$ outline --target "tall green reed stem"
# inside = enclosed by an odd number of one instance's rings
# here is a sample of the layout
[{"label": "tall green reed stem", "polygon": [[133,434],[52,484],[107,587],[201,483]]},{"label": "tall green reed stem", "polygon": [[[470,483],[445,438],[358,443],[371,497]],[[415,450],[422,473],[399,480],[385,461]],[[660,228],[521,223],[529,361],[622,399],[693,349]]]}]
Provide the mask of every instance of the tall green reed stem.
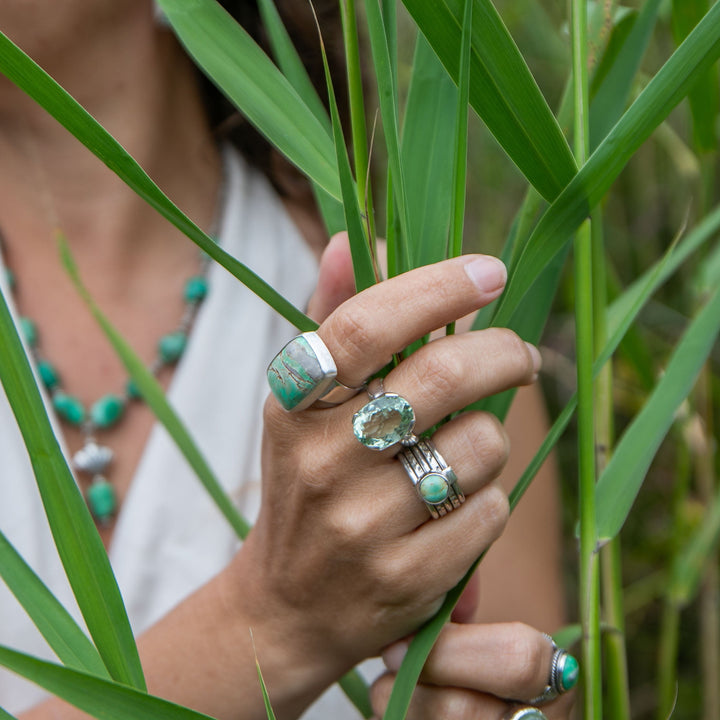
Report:
[{"label": "tall green reed stem", "polygon": [[[604,623],[607,629],[603,637],[603,646],[606,665],[606,714],[614,720],[630,720],[630,705],[625,642],[625,625],[622,587],[620,535],[618,535],[600,551],[600,567]],[[592,214],[593,293],[594,341],[597,352],[608,342],[607,319],[607,289],[603,216],[600,208]],[[602,475],[611,453],[614,434],[613,411],[613,376],[612,363],[608,361],[597,377],[595,383],[595,447],[596,469],[598,476]]]},{"label": "tall green reed stem", "polygon": [[[596,549],[595,482],[595,456],[593,378],[593,268],[591,223],[587,220],[579,227],[574,241],[576,353],[577,358],[580,546],[580,615],[583,632],[582,671],[584,682],[584,720],[594,720],[602,717],[600,630],[599,565]],[[579,167],[585,163],[589,154],[589,97],[587,63],[587,0],[572,0],[571,13],[574,120],[574,154]]]}]

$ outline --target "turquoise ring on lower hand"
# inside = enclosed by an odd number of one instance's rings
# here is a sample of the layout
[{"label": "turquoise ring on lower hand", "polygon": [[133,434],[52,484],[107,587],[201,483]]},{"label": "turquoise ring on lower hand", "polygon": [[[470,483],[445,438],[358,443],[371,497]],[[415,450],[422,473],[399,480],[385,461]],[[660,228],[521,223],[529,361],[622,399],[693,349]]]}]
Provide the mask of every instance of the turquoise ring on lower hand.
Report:
[{"label": "turquoise ring on lower hand", "polygon": [[530,704],[537,705],[552,701],[560,695],[572,689],[577,683],[579,676],[579,668],[577,660],[565,650],[558,647],[551,637],[545,633],[545,636],[552,645],[553,653],[551,663],[551,668],[547,684],[542,694],[530,700]]},{"label": "turquoise ring on lower hand", "polygon": [[362,387],[350,388],[337,381],[337,368],[330,352],[318,334],[314,332],[307,332],[297,336],[287,343],[271,362],[267,370],[268,383],[273,394],[285,410],[294,412],[305,409],[314,404],[323,407],[331,407],[339,404],[358,393]]}]

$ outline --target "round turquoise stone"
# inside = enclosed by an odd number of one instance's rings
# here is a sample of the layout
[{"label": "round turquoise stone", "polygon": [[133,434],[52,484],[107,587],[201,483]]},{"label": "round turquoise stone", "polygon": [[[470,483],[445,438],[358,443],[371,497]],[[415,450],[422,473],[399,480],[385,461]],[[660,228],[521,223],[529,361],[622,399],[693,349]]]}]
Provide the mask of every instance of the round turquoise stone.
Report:
[{"label": "round turquoise stone", "polygon": [[59,376],[54,366],[47,361],[40,361],[38,364],[38,371],[41,379],[45,387],[49,390],[55,389],[59,382]]},{"label": "round turquoise stone", "polygon": [[108,394],[96,401],[92,406],[90,412],[90,417],[94,425],[98,427],[105,428],[112,426],[120,419],[123,413],[125,405],[123,400],[120,396],[113,394]]},{"label": "round turquoise stone", "polygon": [[134,400],[138,400],[142,399],[142,394],[139,388],[133,379],[128,379],[125,386],[125,390],[127,397]]},{"label": "round turquoise stone", "polygon": [[208,283],[205,277],[201,276],[190,277],[186,283],[184,290],[184,299],[190,303],[200,302],[206,297],[208,290]]},{"label": "round turquoise stone", "polygon": [[85,410],[81,402],[77,398],[57,391],[53,396],[52,400],[53,406],[59,416],[71,425],[81,425],[85,418]]},{"label": "round turquoise stone", "polygon": [[353,416],[353,431],[358,440],[369,449],[383,450],[396,444],[412,431],[415,420],[414,412],[408,401],[400,396],[392,393],[385,393],[369,402]]},{"label": "round turquoise stone", "polygon": [[97,476],[87,491],[87,501],[90,510],[95,519],[101,523],[105,522],[113,516],[116,510],[117,504],[115,492],[113,486],[103,477]]},{"label": "round turquoise stone", "polygon": [[20,329],[28,345],[33,348],[37,345],[38,335],[36,324],[30,318],[24,317],[19,318]]},{"label": "round turquoise stone", "polygon": [[186,334],[180,331],[176,331],[165,335],[161,338],[158,344],[158,352],[163,362],[168,363],[173,363],[178,361],[182,354],[187,344],[187,338]]},{"label": "round turquoise stone", "polygon": [[428,473],[421,481],[418,485],[418,490],[422,498],[427,502],[431,504],[439,504],[443,502],[447,499],[449,491],[449,486],[447,480],[443,475],[435,473]]},{"label": "round turquoise stone", "polygon": [[579,665],[577,660],[571,655],[567,653],[565,660],[564,666],[562,670],[561,677],[562,690],[567,691],[573,688],[577,684],[579,677]]}]

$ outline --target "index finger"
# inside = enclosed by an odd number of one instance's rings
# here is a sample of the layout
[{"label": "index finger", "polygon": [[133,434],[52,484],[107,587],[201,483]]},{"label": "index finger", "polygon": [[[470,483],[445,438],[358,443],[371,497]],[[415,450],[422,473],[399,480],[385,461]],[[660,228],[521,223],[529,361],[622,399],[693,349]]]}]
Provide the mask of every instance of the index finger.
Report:
[{"label": "index finger", "polygon": [[393,355],[430,332],[485,306],[501,294],[507,278],[507,272],[503,263],[495,257],[484,255],[466,255],[413,270],[378,284],[351,298],[333,312],[317,331],[332,355],[338,368],[338,380],[352,388],[359,385],[389,362]]}]

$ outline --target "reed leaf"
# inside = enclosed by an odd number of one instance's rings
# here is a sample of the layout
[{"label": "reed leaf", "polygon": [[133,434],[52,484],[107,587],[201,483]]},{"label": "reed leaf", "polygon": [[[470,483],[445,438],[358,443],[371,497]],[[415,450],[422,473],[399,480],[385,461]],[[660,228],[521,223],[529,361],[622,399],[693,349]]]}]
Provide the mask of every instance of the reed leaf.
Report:
[{"label": "reed leaf", "polygon": [[213,0],[159,0],[159,4],[180,40],[198,65],[218,87],[271,143],[312,180],[339,201],[340,193],[331,140],[325,124],[321,123],[288,81],[248,34],[221,5]]},{"label": "reed leaf", "polygon": [[612,65],[594,94],[590,110],[590,145],[594,150],[621,116],[630,95],[630,91],[644,54],[650,41],[662,0],[647,0],[634,22],[632,28],[613,61]]},{"label": "reed leaf", "polygon": [[96,648],[68,612],[29,566],[0,530],[0,575],[4,581],[60,661],[67,666],[109,679],[109,674]]},{"label": "reed leaf", "polygon": [[1,707],[0,708],[0,720],[16,720],[16,718],[6,711]]},{"label": "reed leaf", "polygon": [[208,716],[175,704],[125,685],[100,678],[80,671],[44,661],[0,645],[0,665],[31,681],[86,713],[100,720],[167,720],[213,720]]},{"label": "reed leaf", "polygon": [[720,491],[719,489],[711,506],[707,508],[701,524],[695,531],[684,549],[677,557],[671,573],[668,594],[669,599],[678,607],[684,607],[694,600],[699,590],[708,562],[716,552],[720,541]]},{"label": "reed leaf", "polygon": [[145,402],[150,408],[157,419],[165,428],[191,467],[209,495],[240,539],[246,538],[251,526],[240,514],[232,503],[213,473],[188,431],[168,402],[161,387],[155,378],[98,307],[83,283],[64,237],[60,233],[58,239],[62,262],[77,290],[120,359],[129,375],[136,384]]},{"label": "reed leaf", "polygon": [[89,631],[110,675],[119,681],[144,690],[145,684],[139,658],[123,602],[102,543],[88,509],[63,456],[49,421],[29,363],[14,325],[4,297],[0,292],[0,335],[3,339],[3,350],[0,354],[0,379],[24,440],[59,555],[76,599]]},{"label": "reed leaf", "polygon": [[30,58],[0,32],[0,70],[3,74],[31,97],[125,182],[130,188],[186,235],[204,251],[301,331],[315,330],[318,325],[308,318],[248,268],[222,249],[170,201],[139,165],[115,139],[61,87]]},{"label": "reed leaf", "polygon": [[403,167],[406,173],[406,188],[410,219],[410,236],[414,239],[410,250],[412,264],[417,267],[440,261],[445,257],[445,246],[440,240],[447,237],[450,221],[450,204],[447,190],[452,184],[453,140],[458,91],[422,34],[418,34],[413,58],[412,71],[405,108],[401,150]]},{"label": "reed leaf", "polygon": [[597,504],[598,542],[604,542],[615,536],[621,529],[636,497],[655,453],[673,422],[675,413],[692,388],[694,381],[711,350],[720,331],[720,288],[718,288],[692,321],[674,351],[658,384],[640,412],[627,429],[618,443],[613,456],[599,480],[597,487]]},{"label": "reed leaf", "polygon": [[320,34],[320,40],[330,107],[335,149],[343,199],[343,204],[354,270],[356,289],[359,292],[373,285],[377,280],[370,250],[369,241],[364,227],[355,184],[353,177],[338,110],[323,40]]},{"label": "reed leaf", "polygon": [[[490,0],[474,0],[472,34],[470,103],[511,159],[534,187],[548,200],[553,201],[576,173],[576,165],[564,136],[518,49]],[[402,0],[405,6],[455,82],[459,79],[459,46],[461,48],[463,0]]]},{"label": "reed leaf", "polygon": [[572,234],[600,201],[633,154],[685,95],[697,79],[720,55],[720,4],[715,4],[683,43],[661,68],[564,190],[542,217],[516,264],[511,270],[505,293],[502,297],[493,321],[494,325],[506,325],[540,271],[554,255],[564,247]]},{"label": "reed leaf", "polygon": [[[717,66],[711,66],[698,80],[694,87],[690,91],[688,97],[691,111],[694,145],[701,152],[712,152],[718,148],[718,140],[716,122],[720,107],[720,101],[717,90],[718,86],[718,71]],[[709,0],[672,0],[672,26],[675,39],[678,44],[682,41],[702,18],[707,11],[709,4]]]}]

